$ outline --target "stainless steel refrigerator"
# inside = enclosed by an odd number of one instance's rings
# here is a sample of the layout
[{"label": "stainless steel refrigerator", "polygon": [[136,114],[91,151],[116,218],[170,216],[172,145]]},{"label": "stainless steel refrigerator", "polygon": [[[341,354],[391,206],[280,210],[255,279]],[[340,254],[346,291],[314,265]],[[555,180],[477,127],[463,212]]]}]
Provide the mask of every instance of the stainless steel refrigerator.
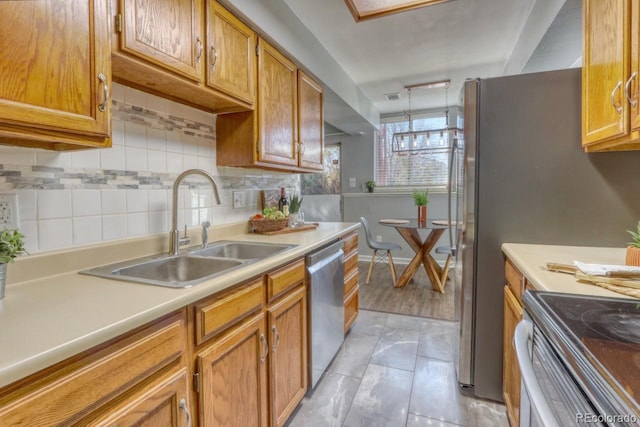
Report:
[{"label": "stainless steel refrigerator", "polygon": [[634,228],[640,218],[640,151],[585,154],[581,147],[581,85],[580,68],[558,71],[467,81],[464,88],[464,141],[460,142],[464,150],[464,177],[462,183],[461,236],[462,242],[458,242],[456,276],[461,279],[461,327],[458,372],[459,383],[471,386],[476,396],[502,401],[502,354],[504,259],[500,247],[503,242],[546,244],[624,247],[630,238],[625,230]]}]

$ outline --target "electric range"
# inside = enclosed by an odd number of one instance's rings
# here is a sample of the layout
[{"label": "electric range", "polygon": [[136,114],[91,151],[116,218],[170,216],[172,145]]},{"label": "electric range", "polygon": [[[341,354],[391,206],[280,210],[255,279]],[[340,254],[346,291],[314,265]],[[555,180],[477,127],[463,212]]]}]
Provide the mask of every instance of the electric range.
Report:
[{"label": "electric range", "polygon": [[[638,425],[640,418],[640,300],[625,298],[609,298],[557,293],[527,291],[523,299],[527,316],[534,322],[534,327],[547,341],[563,367],[569,374],[592,408],[594,413],[576,414],[576,421],[588,419],[594,421],[594,425]],[[534,348],[536,334],[532,333]]]}]

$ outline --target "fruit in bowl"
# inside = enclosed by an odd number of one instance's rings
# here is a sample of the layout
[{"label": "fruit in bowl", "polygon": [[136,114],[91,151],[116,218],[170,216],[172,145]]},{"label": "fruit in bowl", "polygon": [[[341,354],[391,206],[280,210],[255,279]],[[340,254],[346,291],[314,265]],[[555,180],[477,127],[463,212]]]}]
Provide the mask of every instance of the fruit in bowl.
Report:
[{"label": "fruit in bowl", "polygon": [[287,224],[288,220],[283,213],[275,208],[264,208],[262,213],[255,214],[249,220],[254,231],[259,232],[282,230]]}]

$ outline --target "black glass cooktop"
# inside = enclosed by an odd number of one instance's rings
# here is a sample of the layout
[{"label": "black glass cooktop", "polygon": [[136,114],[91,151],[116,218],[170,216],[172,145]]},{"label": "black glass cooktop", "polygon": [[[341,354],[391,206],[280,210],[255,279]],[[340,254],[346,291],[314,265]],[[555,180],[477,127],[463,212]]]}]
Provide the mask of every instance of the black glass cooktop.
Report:
[{"label": "black glass cooktop", "polygon": [[[640,300],[625,298],[610,298],[541,292],[535,292],[525,297],[525,306],[531,313],[533,319],[556,346],[566,364],[576,371],[589,371],[579,373],[584,380],[590,383],[590,387],[603,395],[614,394],[626,404],[626,408],[636,412],[640,409]],[[603,385],[608,386],[608,390],[603,391]]]}]

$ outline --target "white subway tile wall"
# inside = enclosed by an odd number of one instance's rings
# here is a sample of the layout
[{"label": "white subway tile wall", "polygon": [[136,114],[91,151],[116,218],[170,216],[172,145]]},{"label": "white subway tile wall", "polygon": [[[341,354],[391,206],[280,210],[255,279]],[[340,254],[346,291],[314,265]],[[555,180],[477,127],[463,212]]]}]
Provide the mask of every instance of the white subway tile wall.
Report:
[{"label": "white subway tile wall", "polygon": [[[111,148],[64,152],[5,146],[0,146],[0,192],[18,193],[20,229],[26,237],[26,247],[30,253],[47,251],[131,237],[168,232],[171,226],[172,186],[177,175],[186,169],[201,168],[213,174],[218,182],[222,204],[218,206],[208,185],[198,177],[189,178],[187,185],[181,186],[178,199],[178,226],[193,228],[207,220],[214,224],[220,224],[244,221],[261,208],[259,193],[260,189],[275,189],[282,186],[299,190],[300,176],[295,174],[237,168],[216,167],[215,115],[114,83],[112,92],[114,101]],[[232,195],[233,190],[245,190],[246,204],[244,208],[233,208]]]}]

